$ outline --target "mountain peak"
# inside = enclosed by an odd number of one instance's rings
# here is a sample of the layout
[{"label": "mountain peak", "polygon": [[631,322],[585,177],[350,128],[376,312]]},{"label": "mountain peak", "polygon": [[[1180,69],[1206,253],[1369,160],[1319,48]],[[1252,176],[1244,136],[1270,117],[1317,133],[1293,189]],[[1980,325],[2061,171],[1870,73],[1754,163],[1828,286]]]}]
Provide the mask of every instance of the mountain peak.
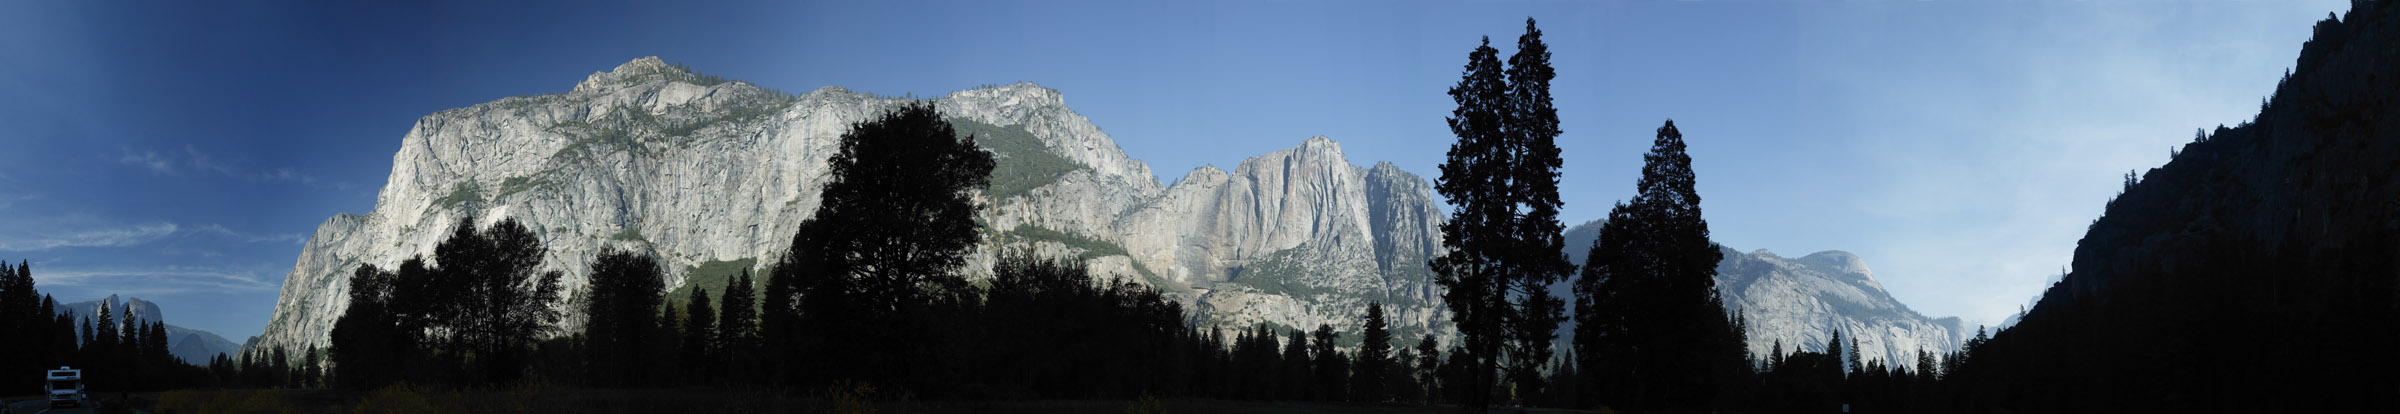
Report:
[{"label": "mountain peak", "polygon": [[656,56],[648,56],[634,59],[618,66],[611,71],[613,73],[654,73],[665,70],[673,70],[673,67],[664,62]]},{"label": "mountain peak", "polygon": [[1347,161],[1340,144],[1323,135],[1317,135],[1304,140],[1296,149],[1297,155],[1309,158],[1316,158],[1323,157],[1329,159],[1342,160],[1346,165]]},{"label": "mountain peak", "polygon": [[1880,289],[1880,285],[1865,262],[1856,255],[1849,252],[1838,250],[1829,250],[1811,254],[1802,258],[1800,260],[1827,266],[1834,270],[1845,273],[1860,275],[1868,282],[1874,284]]},{"label": "mountain peak", "polygon": [[1328,137],[1323,135],[1316,135],[1304,140],[1301,146],[1305,148],[1310,147],[1329,146],[1338,153],[1339,149],[1339,144]]},{"label": "mountain peak", "polygon": [[666,78],[672,78],[676,75],[692,75],[690,71],[666,63],[654,55],[635,59],[620,65],[609,71],[593,73],[573,89],[573,93],[598,92],[606,90],[611,86],[629,82],[648,75],[660,74],[667,75]]},{"label": "mountain peak", "polygon": [[[1021,82],[1005,85],[987,85],[972,89],[955,91],[945,97],[950,98],[989,96],[1046,98],[1050,100],[1059,100],[1064,96],[1059,91],[1031,82]],[[1057,103],[1063,104],[1063,101]]]}]

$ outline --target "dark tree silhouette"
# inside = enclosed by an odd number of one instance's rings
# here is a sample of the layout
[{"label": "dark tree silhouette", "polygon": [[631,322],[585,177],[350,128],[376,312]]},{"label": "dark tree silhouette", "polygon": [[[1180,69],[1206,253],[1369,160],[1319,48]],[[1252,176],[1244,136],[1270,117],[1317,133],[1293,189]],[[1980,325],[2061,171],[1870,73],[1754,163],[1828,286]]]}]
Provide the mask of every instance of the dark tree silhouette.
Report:
[{"label": "dark tree silhouette", "polygon": [[[1575,284],[1577,328],[1576,351],[1589,395],[1595,395],[1607,406],[1645,410],[1690,410],[1710,408],[1721,388],[1750,370],[1737,317],[1726,312],[1713,280],[1723,253],[1711,241],[1694,186],[1694,176],[1681,134],[1670,120],[1658,130],[1633,199],[1612,208]],[[1836,369],[1840,370],[1838,344],[1828,344]]]},{"label": "dark tree silhouette", "polygon": [[1349,373],[1347,363],[1348,359],[1341,354],[1335,344],[1340,335],[1328,325],[1322,324],[1312,332],[1314,351],[1312,358],[1315,376],[1311,381],[1317,390],[1317,399],[1321,401],[1347,401],[1349,397],[1347,383]]},{"label": "dark tree silhouette", "polygon": [[1309,357],[1309,346],[1305,332],[1294,329],[1289,332],[1289,340],[1284,349],[1282,357],[1284,367],[1281,379],[1284,388],[1278,394],[1283,400],[1306,400],[1310,398],[1310,382],[1312,362]]},{"label": "dark tree silhouette", "polygon": [[1383,309],[1379,302],[1371,302],[1368,308],[1363,326],[1362,341],[1354,371],[1354,399],[1365,402],[1383,402],[1388,398],[1386,373],[1390,371],[1392,365],[1390,335],[1387,329]]},{"label": "dark tree silhouette", "polygon": [[761,341],[756,327],[757,317],[752,287],[754,281],[746,268],[742,273],[726,286],[720,305],[719,325],[716,331],[715,345],[721,354],[721,361],[711,365],[725,368],[725,376],[729,379],[742,382],[759,382],[764,374],[761,364]]},{"label": "dark tree silhouette", "polygon": [[1509,194],[1505,165],[1499,165],[1508,153],[1504,133],[1506,88],[1497,55],[1487,39],[1469,55],[1469,61],[1459,84],[1448,91],[1459,106],[1448,120],[1452,132],[1461,139],[1450,148],[1436,189],[1455,206],[1451,219],[1442,225],[1446,253],[1428,262],[1452,312],[1452,318],[1464,341],[1464,353],[1453,353],[1450,359],[1464,366],[1463,381],[1445,381],[1445,385],[1470,390],[1459,394],[1470,411],[1487,408],[1504,336],[1507,309],[1504,259],[1512,245],[1506,238],[1515,205]]},{"label": "dark tree silhouette", "polygon": [[1488,38],[1471,53],[1460,82],[1448,91],[1458,105],[1447,122],[1459,141],[1451,146],[1436,189],[1456,207],[1443,229],[1445,253],[1429,262],[1465,343],[1465,353],[1454,356],[1473,367],[1460,385],[1483,391],[1462,394],[1469,410],[1481,411],[1491,404],[1490,397],[1503,367],[1518,388],[1538,390],[1543,385],[1540,370],[1551,354],[1550,343],[1563,316],[1563,303],[1548,294],[1547,286],[1564,278],[1573,268],[1558,251],[1564,245],[1556,213],[1561,204],[1556,185],[1561,160],[1554,141],[1559,132],[1547,88],[1552,77],[1547,50],[1530,18],[1517,54],[1510,59],[1512,67],[1504,71]]},{"label": "dark tree silhouette", "polygon": [[1555,140],[1562,133],[1549,90],[1555,74],[1549,63],[1550,55],[1534,19],[1528,18],[1516,52],[1509,58],[1506,133],[1510,142],[1509,194],[1523,206],[1517,209],[1522,215],[1514,220],[1515,251],[1507,266],[1513,267],[1505,285],[1516,309],[1509,313],[1507,371],[1518,395],[1537,395],[1544,392],[1543,366],[1551,362],[1556,331],[1565,317],[1565,302],[1549,293],[1549,287],[1567,278],[1577,268],[1564,257],[1564,226],[1558,219],[1558,209],[1564,204],[1559,195],[1558,182],[1563,161]]},{"label": "dark tree silhouette", "polygon": [[554,306],[559,299],[561,271],[538,271],[546,253],[538,237],[514,218],[504,219],[482,231],[476,231],[469,216],[461,218],[452,236],[435,247],[440,279],[461,284],[465,296],[446,314],[456,319],[437,325],[453,332],[451,352],[471,352],[467,382],[474,384],[494,384],[512,381],[521,373],[533,341],[553,332],[561,314]]},{"label": "dark tree silhouette", "polygon": [[584,348],[591,382],[605,386],[650,385],[656,376],[650,369],[660,345],[652,343],[651,334],[659,328],[658,310],[664,285],[661,269],[652,257],[609,247],[593,259],[587,290],[590,294]]},{"label": "dark tree silhouette", "polygon": [[980,237],[975,218],[974,191],[986,186],[994,162],[991,154],[977,147],[972,136],[961,140],[932,104],[912,103],[855,126],[841,138],[840,150],[830,161],[831,179],[824,187],[819,208],[801,227],[770,277],[790,280],[798,328],[784,334],[809,342],[797,347],[811,367],[786,368],[813,374],[815,384],[844,379],[883,383],[934,377],[928,372],[949,367],[934,359],[947,356],[928,348],[932,309],[968,297],[968,283],[956,272]]},{"label": "dark tree silhouette", "polygon": [[[545,253],[538,237],[512,217],[479,232],[473,225],[473,216],[460,217],[451,235],[435,246],[436,268],[419,256],[403,261],[395,273],[364,264],[352,277],[351,306],[336,323],[333,355],[339,378],[354,387],[370,387],[402,379],[482,385],[509,382],[524,372],[534,342],[554,332],[562,314],[555,308],[561,292],[559,271],[538,272]],[[251,377],[250,362],[244,361],[243,378]],[[263,360],[267,357],[244,354],[243,358]]]},{"label": "dark tree silhouette", "polygon": [[1440,399],[1438,391],[1440,386],[1439,379],[1436,374],[1442,362],[1442,358],[1437,342],[1431,334],[1425,334],[1415,347],[1415,356],[1417,360],[1414,373],[1422,389],[1423,397],[1428,404]]},{"label": "dark tree silhouette", "polygon": [[688,302],[679,359],[682,363],[677,371],[681,372],[687,384],[703,385],[716,383],[721,378],[713,373],[722,372],[718,367],[721,359],[715,339],[717,335],[716,311],[711,307],[707,289],[696,287],[691,294]]},{"label": "dark tree silhouette", "polygon": [[104,302],[97,312],[97,318],[93,322],[93,342],[87,342],[86,350],[87,358],[85,364],[96,373],[115,373],[120,375],[115,377],[94,375],[89,382],[92,387],[109,388],[119,387],[119,382],[125,378],[120,371],[122,361],[112,357],[122,352],[119,343],[122,337],[118,333],[119,324],[111,312],[115,311]]}]

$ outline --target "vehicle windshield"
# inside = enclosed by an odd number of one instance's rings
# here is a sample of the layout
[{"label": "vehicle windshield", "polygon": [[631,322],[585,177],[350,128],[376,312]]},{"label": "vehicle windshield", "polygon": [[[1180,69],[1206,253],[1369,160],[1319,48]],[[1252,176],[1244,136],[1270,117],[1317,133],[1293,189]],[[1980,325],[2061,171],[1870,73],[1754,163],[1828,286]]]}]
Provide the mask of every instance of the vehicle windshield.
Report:
[{"label": "vehicle windshield", "polygon": [[50,381],[50,387],[54,390],[72,390],[76,388],[76,381]]}]

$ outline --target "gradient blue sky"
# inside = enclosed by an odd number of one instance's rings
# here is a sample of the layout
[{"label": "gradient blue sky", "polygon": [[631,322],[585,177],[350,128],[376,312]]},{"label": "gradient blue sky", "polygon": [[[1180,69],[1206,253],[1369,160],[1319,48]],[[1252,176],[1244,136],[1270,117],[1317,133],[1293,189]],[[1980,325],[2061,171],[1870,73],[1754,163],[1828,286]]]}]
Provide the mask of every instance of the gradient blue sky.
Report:
[{"label": "gradient blue sky", "polygon": [[1860,254],[1895,296],[1923,313],[1990,325],[2015,312],[2070,260],[2072,247],[2129,170],[2156,167],[2196,129],[2245,121],[2294,59],[2313,22],[2348,8],[2344,1],[1701,1],[1531,2],[843,2],[832,4],[405,2],[364,6],[341,2],[0,2],[0,258],[31,261],[40,288],[68,302],[119,293],[159,302],[171,323],[217,332],[235,340],[260,332],[304,240],[333,213],[370,211],[404,132],[423,114],[517,95],[565,92],[586,75],[642,56],[657,56],[707,72],[797,93],[832,84],[887,95],[934,96],[979,85],[1029,81],[1053,88],[1167,182],[1202,164],[1224,166],[1322,134],[1336,139],[1359,166],[1387,160],[1432,179],[1448,143],[1449,88],[1481,35],[1509,54],[1527,16],[1538,18],[1554,53],[1568,225],[1596,218],[1631,193],[1642,153],[1662,120],[1674,118],[1690,144],[1707,215],[1718,241],[1740,250],[1771,249],[1793,256],[1834,248]]}]

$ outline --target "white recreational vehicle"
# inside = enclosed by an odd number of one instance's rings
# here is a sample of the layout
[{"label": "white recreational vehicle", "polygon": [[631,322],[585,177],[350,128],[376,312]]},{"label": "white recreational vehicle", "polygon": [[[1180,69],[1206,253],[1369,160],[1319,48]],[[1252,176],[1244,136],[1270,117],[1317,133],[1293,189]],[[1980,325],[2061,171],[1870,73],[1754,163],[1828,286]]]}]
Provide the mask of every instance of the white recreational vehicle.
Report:
[{"label": "white recreational vehicle", "polygon": [[63,366],[58,369],[47,371],[47,380],[45,384],[53,408],[69,406],[80,407],[89,405],[82,378],[81,370]]}]

